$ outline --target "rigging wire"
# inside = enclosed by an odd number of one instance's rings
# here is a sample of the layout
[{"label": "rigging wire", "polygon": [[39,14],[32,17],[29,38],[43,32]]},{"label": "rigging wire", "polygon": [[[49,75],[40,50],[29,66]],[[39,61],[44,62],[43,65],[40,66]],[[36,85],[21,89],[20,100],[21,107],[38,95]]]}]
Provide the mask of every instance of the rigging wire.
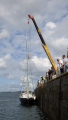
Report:
[{"label": "rigging wire", "polygon": [[[25,68],[25,72],[23,76],[23,80],[21,80],[21,84],[22,84],[22,86],[21,86],[21,92],[22,92],[23,83],[27,83],[25,84],[24,88],[28,89],[26,88],[26,86],[29,87],[29,83],[28,83],[28,45],[27,44],[28,44],[28,41],[27,41],[27,36],[25,35],[25,40],[26,42],[25,42],[25,46],[26,46],[26,62],[27,63]],[[27,76],[26,78],[25,76]],[[28,91],[28,90],[25,90]],[[27,80],[26,80],[27,79]],[[26,81],[27,81],[27,82]]]},{"label": "rigging wire", "polygon": [[29,58],[30,67],[31,77],[33,88],[33,92],[34,90],[34,85],[32,75],[32,69],[30,61],[31,61],[31,55],[30,57],[31,53],[31,49],[32,51],[31,46],[31,27],[32,27],[30,23],[30,19],[28,19],[29,31],[29,42],[28,46],[29,44],[28,50],[29,48],[28,60]]}]

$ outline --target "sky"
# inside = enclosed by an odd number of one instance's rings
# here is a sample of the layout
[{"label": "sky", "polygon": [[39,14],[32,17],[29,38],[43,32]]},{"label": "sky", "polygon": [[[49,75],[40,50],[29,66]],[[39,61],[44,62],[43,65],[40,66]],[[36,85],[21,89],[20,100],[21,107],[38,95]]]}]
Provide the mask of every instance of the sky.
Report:
[{"label": "sky", "polygon": [[[25,78],[26,81],[26,70],[27,66],[26,65],[27,61],[26,49],[26,42],[27,40],[28,51],[30,55],[29,66],[30,67],[31,66],[29,74],[30,77],[32,78],[28,80],[31,81],[33,81],[33,84],[30,81],[30,87],[32,87],[32,85],[34,85],[34,89],[36,87],[38,79],[39,80],[40,80],[40,76],[45,76],[46,72],[51,66],[51,65],[45,52],[42,46],[41,40],[40,39],[37,33],[34,25],[32,21],[28,18],[28,14],[34,16],[36,22],[41,31],[43,37],[47,45],[56,64],[56,60],[57,58],[61,58],[62,60],[62,55],[64,54],[66,55],[67,54],[68,42],[68,0],[58,0],[60,1],[54,0],[0,0],[0,92],[12,91],[12,92],[16,91],[20,91],[21,87],[25,84],[23,82]],[[29,23],[28,25],[28,21],[29,19]]]}]

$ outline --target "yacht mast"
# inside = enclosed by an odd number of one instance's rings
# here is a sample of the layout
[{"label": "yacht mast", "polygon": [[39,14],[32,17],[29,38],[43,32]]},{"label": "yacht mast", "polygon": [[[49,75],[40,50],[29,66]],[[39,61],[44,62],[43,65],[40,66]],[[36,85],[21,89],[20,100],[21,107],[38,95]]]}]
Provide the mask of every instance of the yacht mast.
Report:
[{"label": "yacht mast", "polygon": [[27,81],[26,79],[27,83],[27,95],[29,95],[29,87],[28,74],[28,53],[27,40],[27,36],[26,38],[26,54],[27,62],[26,73],[27,79],[26,77]]}]

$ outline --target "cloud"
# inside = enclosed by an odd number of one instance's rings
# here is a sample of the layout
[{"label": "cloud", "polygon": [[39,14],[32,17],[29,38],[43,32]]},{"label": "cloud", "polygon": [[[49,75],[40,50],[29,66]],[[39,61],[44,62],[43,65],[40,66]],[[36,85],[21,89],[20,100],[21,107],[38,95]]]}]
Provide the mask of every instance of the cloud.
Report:
[{"label": "cloud", "polygon": [[2,29],[2,31],[0,33],[0,39],[9,39],[10,37],[9,33],[6,29]]},{"label": "cloud", "polygon": [[[33,56],[28,63],[28,79],[32,84],[32,80],[35,82],[39,79],[40,75],[41,75],[45,76],[46,70],[47,72],[49,68],[51,68],[50,62],[49,62],[48,58],[44,58],[36,56]],[[27,61],[23,60],[24,61],[21,61],[19,65],[20,65],[19,68],[21,71],[25,71],[24,72],[21,78],[21,84],[22,86],[22,82],[26,82],[27,80],[27,76],[26,72],[27,74],[26,68],[27,70],[27,64],[26,66]],[[34,83],[34,84],[35,84],[36,83]]]},{"label": "cloud", "polygon": [[3,58],[0,58],[0,68],[3,69],[1,68],[6,68],[7,67],[6,63]]},{"label": "cloud", "polygon": [[49,67],[49,62],[47,58],[40,58],[42,57],[38,58],[37,56],[33,56],[32,60],[36,66],[37,67],[41,69],[42,71],[42,67]]},{"label": "cloud", "polygon": [[12,83],[5,85],[3,90],[1,90],[6,92],[10,91],[15,92],[16,91],[20,91],[20,86],[19,85],[14,83],[13,81]]},{"label": "cloud", "polygon": [[8,79],[13,79],[15,77],[13,75],[9,74],[6,76]]},{"label": "cloud", "polygon": [[48,22],[46,25],[46,27],[48,27],[52,29],[56,27],[55,23],[51,22]]},{"label": "cloud", "polygon": [[[38,58],[37,56],[33,56],[30,60],[30,62],[28,62],[28,65],[30,68],[29,64],[30,64],[34,72],[34,69],[36,73],[38,69],[39,72],[40,71],[44,71],[45,69],[50,67],[51,66],[49,61],[48,58],[40,58],[42,57]],[[22,70],[25,70],[26,72],[27,65],[26,67],[27,62],[28,61],[25,60],[21,61],[19,65],[21,65],[18,67]],[[22,80],[24,79],[22,78],[21,78]],[[30,69],[29,67],[28,69]],[[43,68],[43,69],[42,70],[42,68]]]},{"label": "cloud", "polygon": [[6,54],[4,57],[5,60],[10,60],[11,59],[11,55],[10,54]]},{"label": "cloud", "polygon": [[11,58],[11,55],[10,54],[6,54],[4,57],[0,58],[0,68],[3,68],[3,70],[8,68],[8,64],[7,60],[8,62]]}]

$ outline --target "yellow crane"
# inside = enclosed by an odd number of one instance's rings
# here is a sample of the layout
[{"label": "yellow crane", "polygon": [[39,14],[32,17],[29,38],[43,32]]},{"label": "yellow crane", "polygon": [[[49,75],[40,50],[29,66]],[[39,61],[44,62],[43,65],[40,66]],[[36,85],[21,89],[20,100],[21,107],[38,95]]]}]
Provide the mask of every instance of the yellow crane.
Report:
[{"label": "yellow crane", "polygon": [[57,67],[55,63],[49,50],[48,47],[45,42],[41,33],[40,29],[39,29],[33,16],[29,15],[28,16],[33,22],[39,36],[41,40],[42,44],[43,47],[50,61],[50,62],[56,73],[57,75]]}]

